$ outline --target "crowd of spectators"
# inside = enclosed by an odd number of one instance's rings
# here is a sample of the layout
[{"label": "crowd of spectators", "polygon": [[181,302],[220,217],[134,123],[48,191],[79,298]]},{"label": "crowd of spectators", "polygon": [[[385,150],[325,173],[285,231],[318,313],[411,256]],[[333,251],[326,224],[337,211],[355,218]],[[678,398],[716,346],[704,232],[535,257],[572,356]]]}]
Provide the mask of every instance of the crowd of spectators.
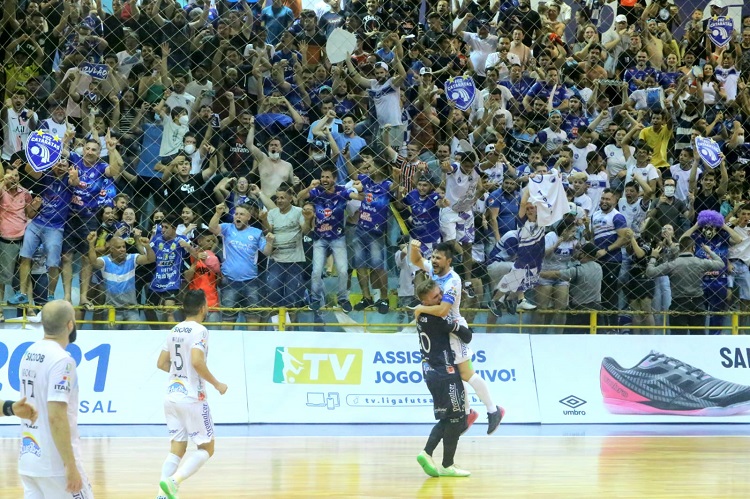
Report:
[{"label": "crowd of spectators", "polygon": [[[0,303],[38,308],[56,293],[61,275],[63,298],[73,301],[76,275],[82,309],[105,303],[116,307],[119,320],[175,320],[171,311],[157,307],[177,304],[184,288],[206,290],[213,321],[235,321],[240,310],[251,321],[268,319],[254,308],[339,306],[344,312],[411,306],[417,270],[407,256],[409,239],[419,241],[425,258],[439,242],[452,242],[467,307],[488,308],[488,319],[525,309],[536,325],[587,324],[588,318],[571,311],[600,309],[600,324],[608,331],[654,332],[655,321],[668,309],[701,318],[673,322],[703,333],[702,312],[709,310],[709,331],[719,332],[728,310],[750,311],[750,187],[746,179],[750,150],[744,139],[750,122],[750,17],[744,17],[725,46],[717,47],[706,33],[708,18],[726,13],[721,0],[710,0],[708,17],[666,0],[613,2],[614,27],[601,26],[601,2],[549,0],[532,8],[529,0],[308,0],[230,1],[114,0],[7,0],[3,6],[4,51],[0,207],[0,281],[13,291],[0,287]],[[539,224],[530,185],[550,176],[563,181],[569,204],[568,213],[552,225]],[[26,163],[23,144],[35,130],[46,130],[63,139],[63,158],[52,168],[39,174]],[[327,39],[338,27],[357,34],[356,49],[342,62],[331,65],[326,53]],[[444,88],[445,82],[464,75],[476,82],[476,97],[465,112]],[[696,137],[711,137],[722,148],[721,165],[713,170],[700,162],[694,143]],[[706,258],[705,269],[680,260]],[[326,302],[330,287],[335,287],[335,303]]]}]

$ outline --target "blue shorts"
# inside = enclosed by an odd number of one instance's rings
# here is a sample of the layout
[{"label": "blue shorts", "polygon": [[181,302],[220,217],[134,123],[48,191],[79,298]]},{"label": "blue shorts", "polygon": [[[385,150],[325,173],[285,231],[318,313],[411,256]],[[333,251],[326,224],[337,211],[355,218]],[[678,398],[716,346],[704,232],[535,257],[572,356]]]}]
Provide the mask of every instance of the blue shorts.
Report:
[{"label": "blue shorts", "polygon": [[386,238],[384,234],[375,235],[361,230],[357,230],[352,242],[353,250],[353,265],[355,269],[385,269],[385,248]]}]

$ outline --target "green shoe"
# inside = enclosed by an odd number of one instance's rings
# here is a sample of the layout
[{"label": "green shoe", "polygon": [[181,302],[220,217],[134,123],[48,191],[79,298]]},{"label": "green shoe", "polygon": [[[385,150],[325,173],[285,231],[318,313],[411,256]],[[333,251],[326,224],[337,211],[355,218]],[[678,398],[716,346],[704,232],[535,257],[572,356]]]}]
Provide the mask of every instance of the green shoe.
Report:
[{"label": "green shoe", "polygon": [[427,475],[432,477],[436,477],[440,476],[437,468],[434,462],[432,457],[423,450],[417,457],[417,460]]},{"label": "green shoe", "polygon": [[456,465],[452,465],[444,469],[442,466],[439,469],[439,477],[467,477],[471,475],[470,471],[460,469],[455,466]]},{"label": "green shoe", "polygon": [[177,496],[178,487],[174,480],[170,478],[165,479],[160,482],[160,487],[168,499],[179,499],[178,494]]}]

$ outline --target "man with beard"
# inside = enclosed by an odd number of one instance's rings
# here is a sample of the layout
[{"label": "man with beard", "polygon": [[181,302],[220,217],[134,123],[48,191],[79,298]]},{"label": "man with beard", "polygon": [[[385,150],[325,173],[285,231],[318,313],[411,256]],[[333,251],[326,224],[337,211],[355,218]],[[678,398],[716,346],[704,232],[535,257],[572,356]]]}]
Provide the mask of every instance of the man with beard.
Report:
[{"label": "man with beard", "polygon": [[48,108],[50,111],[50,117],[42,120],[39,122],[38,129],[47,131],[60,138],[63,138],[67,133],[69,124],[68,124],[66,116],[66,107],[64,101],[53,101],[48,104]]},{"label": "man with beard", "polygon": [[368,95],[374,103],[378,126],[392,125],[390,135],[392,143],[399,146],[403,141],[403,134],[404,126],[402,120],[401,87],[406,79],[406,72],[397,53],[394,51],[393,65],[396,70],[396,76],[390,77],[388,64],[381,62],[376,62],[374,71],[375,79],[369,79],[362,76],[353,65],[351,57],[346,57],[346,63],[349,71],[349,75],[359,87],[367,89]]},{"label": "man with beard", "polygon": [[255,159],[257,166],[257,170],[260,180],[260,187],[264,194],[270,197],[274,194],[280,185],[285,182],[293,183],[294,178],[294,174],[291,163],[281,159],[282,146],[281,139],[274,137],[268,141],[267,154],[254,145],[255,125],[254,118],[251,118],[247,136],[246,145]]},{"label": "man with beard", "polygon": [[314,205],[315,213],[315,219],[313,253],[313,272],[311,280],[311,302],[309,307],[316,312],[324,304],[325,292],[322,275],[328,250],[332,252],[338,276],[338,304],[347,313],[352,311],[348,290],[348,265],[346,241],[344,235],[344,220],[347,201],[351,199],[361,199],[356,189],[348,189],[343,186],[336,185],[337,169],[333,166],[327,166],[322,168],[320,180],[313,180],[310,185],[299,193],[298,199],[300,203],[309,198]]},{"label": "man with beard", "polygon": [[720,180],[717,186],[716,170],[705,170],[701,176],[700,181],[700,188],[698,188],[698,157],[694,161],[690,172],[689,183],[689,192],[695,193],[694,210],[695,214],[705,210],[720,211],[721,204],[727,190],[729,179],[723,154],[720,154],[722,160],[719,167],[720,173]]},{"label": "man with beard", "polygon": [[564,84],[560,83],[559,76],[559,70],[553,66],[547,69],[546,77],[544,81],[537,81],[528,91],[523,99],[523,104],[524,108],[527,112],[532,110],[532,101],[537,97],[543,100],[545,103],[552,99],[552,108],[561,112],[566,111],[569,105],[569,100],[567,96],[567,89]]},{"label": "man with beard", "polygon": [[[508,79],[500,81],[500,85],[504,86],[510,90],[516,102],[522,102],[524,97],[530,88],[534,85],[535,81],[531,78],[524,76],[522,68],[519,62],[513,63],[510,68],[510,75]],[[501,37],[500,41],[501,47],[506,41],[508,46],[510,45],[510,39],[506,37]],[[488,68],[489,66],[489,62],[493,56],[491,53],[487,60]]]},{"label": "man with beard", "polygon": [[542,28],[542,21],[539,13],[531,9],[531,4],[530,0],[519,0],[517,7],[510,9],[504,14],[501,13],[501,21],[506,31],[510,33],[515,26],[521,26],[524,34],[523,44],[531,46],[537,38]]},{"label": "man with beard", "polygon": [[35,421],[25,419],[21,421],[22,441],[18,463],[18,471],[23,483],[25,497],[77,497],[83,499],[93,499],[93,492],[82,466],[81,446],[77,423],[80,384],[76,369],[76,363],[66,348],[76,340],[75,312],[69,301],[57,300],[45,304],[42,310],[43,339],[32,344],[25,353],[19,367],[23,397],[32,400],[39,416]]},{"label": "man with beard", "polygon": [[[243,110],[239,115],[237,125],[228,128],[222,133],[220,147],[220,164],[222,164],[222,172],[226,172],[230,176],[249,176],[251,172],[255,171],[253,157],[247,142],[248,138],[251,134],[250,130],[255,120],[249,110]],[[205,106],[199,114],[204,115]],[[213,118],[208,126],[213,126]],[[205,114],[211,116],[210,112]],[[225,121],[221,119],[221,124]],[[200,136],[197,131],[197,136]]]},{"label": "man with beard", "polygon": [[173,76],[171,93],[165,101],[170,110],[179,107],[185,109],[189,119],[191,116],[196,99],[192,94],[186,92],[187,76],[184,74],[178,74]]},{"label": "man with beard", "polygon": [[637,54],[642,50],[642,39],[640,33],[631,33],[630,38],[629,47],[621,53],[618,57],[615,72],[615,76],[617,79],[621,79],[624,71],[632,67],[636,61]]},{"label": "man with beard", "polygon": [[202,12],[199,18],[192,22],[188,23],[187,12],[183,9],[174,9],[171,20],[165,20],[160,14],[160,10],[161,0],[157,0],[153,5],[153,9],[151,13],[152,18],[156,25],[159,26],[163,34],[163,40],[170,44],[169,63],[169,68],[179,68],[183,70],[188,70],[191,65],[190,61],[191,39],[195,30],[204,26],[208,20],[211,5],[209,0],[204,0],[203,5]]},{"label": "man with beard", "polygon": [[[251,216],[253,209],[250,205],[244,204],[236,206],[232,223],[219,223],[227,208],[223,203],[216,206],[215,212],[209,223],[209,230],[214,234],[223,238],[224,258],[222,265],[221,301],[223,307],[232,308],[242,308],[257,307],[260,303],[257,266],[258,252],[262,252],[265,256],[270,256],[274,250],[273,242],[275,237],[273,233],[269,233],[264,236],[260,229],[250,226]],[[222,312],[222,318],[223,322],[234,322],[237,318],[237,312]],[[247,322],[258,322],[258,317],[254,314],[248,314],[246,318]]]},{"label": "man with beard", "polygon": [[28,94],[25,88],[21,87],[17,87],[13,89],[8,89],[10,96],[10,106],[4,106],[0,112],[0,121],[2,122],[3,136],[2,152],[1,156],[3,161],[11,161],[12,157],[21,152],[31,131],[37,128],[38,118],[34,111],[26,107]]}]

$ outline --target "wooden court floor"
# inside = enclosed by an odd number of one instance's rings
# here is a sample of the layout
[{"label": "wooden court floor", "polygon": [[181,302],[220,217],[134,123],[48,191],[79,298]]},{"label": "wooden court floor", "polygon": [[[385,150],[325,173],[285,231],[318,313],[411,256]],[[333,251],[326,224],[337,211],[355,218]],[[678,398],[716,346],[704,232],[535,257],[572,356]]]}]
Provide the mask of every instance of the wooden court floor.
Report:
[{"label": "wooden court floor", "polygon": [[[320,497],[353,498],[502,498],[511,497],[630,498],[746,498],[750,497],[750,437],[509,437],[464,437],[459,444],[457,463],[473,472],[472,477],[463,479],[431,478],[424,475],[415,458],[426,438],[420,437],[242,437],[217,439],[215,455],[199,473],[184,483],[179,496],[183,499],[245,498],[297,498]],[[168,440],[155,438],[86,438],[83,445],[85,465],[97,498],[114,499],[155,498],[161,464],[168,448]],[[22,491],[16,471],[17,440],[5,439],[0,441],[0,498],[22,498]]]}]

